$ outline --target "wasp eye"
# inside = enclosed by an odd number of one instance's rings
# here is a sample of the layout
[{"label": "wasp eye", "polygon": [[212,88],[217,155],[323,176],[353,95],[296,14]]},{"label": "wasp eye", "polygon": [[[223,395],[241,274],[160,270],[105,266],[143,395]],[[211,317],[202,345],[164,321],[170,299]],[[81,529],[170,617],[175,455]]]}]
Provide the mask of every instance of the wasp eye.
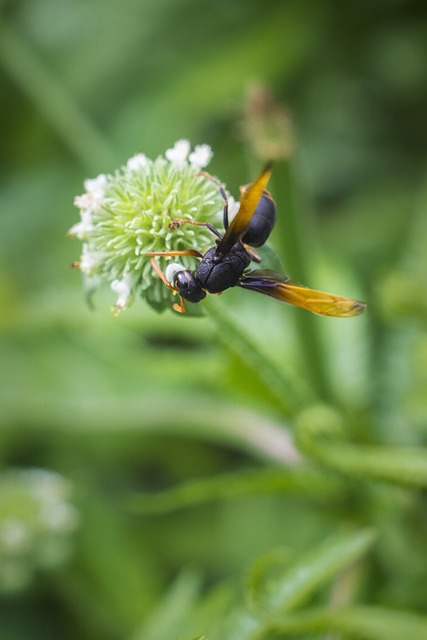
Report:
[{"label": "wasp eye", "polygon": [[187,291],[194,281],[194,277],[190,271],[182,270],[175,273],[173,281],[174,281],[174,285],[176,289],[181,292],[183,291]]},{"label": "wasp eye", "polygon": [[174,287],[182,297],[191,302],[198,302],[203,299],[206,295],[205,291],[201,287],[196,279],[195,275],[191,272],[187,270],[183,270],[176,273],[174,277]]}]

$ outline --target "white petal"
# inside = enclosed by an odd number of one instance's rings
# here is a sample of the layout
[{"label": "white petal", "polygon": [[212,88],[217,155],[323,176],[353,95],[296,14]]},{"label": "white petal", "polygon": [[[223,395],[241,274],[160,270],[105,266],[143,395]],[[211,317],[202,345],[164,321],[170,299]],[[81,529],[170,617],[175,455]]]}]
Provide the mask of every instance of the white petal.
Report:
[{"label": "white petal", "polygon": [[82,252],[81,258],[79,262],[80,270],[87,275],[91,275],[95,272],[98,267],[100,261],[100,257],[99,253],[91,251],[87,243],[83,243]]},{"label": "white petal", "polygon": [[146,167],[148,164],[148,160],[144,153],[140,153],[136,155],[135,155],[128,160],[126,165],[129,170],[133,171],[137,171],[142,168]]},{"label": "white petal", "polygon": [[196,145],[194,152],[191,153],[189,157],[190,164],[199,169],[206,167],[209,163],[213,156],[212,150],[210,146],[206,144],[201,145]]},{"label": "white petal", "polygon": [[70,228],[68,232],[69,236],[74,236],[81,240],[87,239],[89,235],[94,229],[92,221],[92,209],[81,210],[81,220]]},{"label": "white petal", "polygon": [[176,142],[173,148],[167,149],[165,153],[166,158],[174,165],[178,167],[184,166],[191,148],[190,142],[185,139],[181,139]]},{"label": "white petal", "polygon": [[111,288],[114,293],[118,294],[118,298],[115,305],[115,309],[121,309],[125,308],[128,304],[132,295],[132,288],[133,284],[129,276],[125,276],[122,280],[115,280],[110,284]]},{"label": "white petal", "polygon": [[74,237],[78,237],[76,238],[81,239],[83,238],[84,230],[82,227],[82,222],[80,221],[72,226],[68,231],[68,235]]},{"label": "white petal", "polygon": [[99,174],[96,178],[92,179],[88,179],[84,182],[84,186],[87,192],[99,198],[103,198],[104,197],[107,184],[107,176],[104,174]]},{"label": "white petal", "polygon": [[74,198],[74,205],[82,211],[86,210],[97,211],[102,204],[103,198],[102,196],[91,192],[87,192]]},{"label": "white petal", "polygon": [[92,196],[88,192],[83,194],[75,197],[74,201],[74,205],[78,208],[82,210],[91,208],[93,200]]}]

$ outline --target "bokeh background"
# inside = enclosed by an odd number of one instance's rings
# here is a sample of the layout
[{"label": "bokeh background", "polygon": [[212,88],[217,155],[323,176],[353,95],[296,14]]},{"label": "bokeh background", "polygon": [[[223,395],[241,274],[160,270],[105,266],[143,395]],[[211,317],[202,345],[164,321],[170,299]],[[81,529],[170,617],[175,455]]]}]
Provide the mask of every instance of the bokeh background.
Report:
[{"label": "bokeh background", "polygon": [[[228,496],[224,475],[298,466],[295,445],[288,435],[307,410],[321,402],[343,416],[351,444],[422,447],[427,435],[426,251],[427,239],[427,5],[420,0],[363,0],[357,3],[331,0],[218,0],[214,3],[180,0],[2,0],[0,30],[1,213],[0,218],[0,453],[0,636],[16,640],[62,638],[95,640],[191,638],[204,632],[210,640],[233,637],[220,630],[226,610],[241,591],[242,575],[256,555],[282,544],[302,554],[342,527],[376,527],[381,541],[348,600],[425,613],[427,597],[427,511],[423,492],[367,485],[361,471],[340,485],[341,499],[315,481],[279,491],[271,484],[261,490],[244,483]],[[232,291],[208,303],[205,318],[184,318],[169,312],[158,315],[139,300],[117,319],[108,310],[115,299],[109,290],[96,295],[94,311],[85,304],[79,274],[69,266],[80,254],[80,243],[65,236],[79,216],[72,199],[83,191],[83,179],[115,170],[137,151],[155,157],[183,136],[195,144],[210,143],[215,153],[210,169],[235,193],[255,176],[263,160],[256,117],[266,118],[270,139],[282,136],[284,154],[271,181],[280,216],[272,241],[287,274],[312,286],[368,301],[368,313],[353,320],[332,320],[315,317],[245,291]],[[171,490],[164,502],[130,500],[133,494]],[[172,488],[191,481],[189,505]],[[267,90],[276,105],[258,111]]]}]

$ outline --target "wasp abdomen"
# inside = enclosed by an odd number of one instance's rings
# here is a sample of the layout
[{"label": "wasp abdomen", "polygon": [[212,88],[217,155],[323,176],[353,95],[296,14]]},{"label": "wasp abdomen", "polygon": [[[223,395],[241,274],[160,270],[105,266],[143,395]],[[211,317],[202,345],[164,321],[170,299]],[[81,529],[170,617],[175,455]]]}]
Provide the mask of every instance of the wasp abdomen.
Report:
[{"label": "wasp abdomen", "polygon": [[274,201],[269,193],[266,190],[262,195],[248,226],[242,238],[242,242],[253,247],[261,247],[267,240],[275,224],[276,218],[276,209]]}]

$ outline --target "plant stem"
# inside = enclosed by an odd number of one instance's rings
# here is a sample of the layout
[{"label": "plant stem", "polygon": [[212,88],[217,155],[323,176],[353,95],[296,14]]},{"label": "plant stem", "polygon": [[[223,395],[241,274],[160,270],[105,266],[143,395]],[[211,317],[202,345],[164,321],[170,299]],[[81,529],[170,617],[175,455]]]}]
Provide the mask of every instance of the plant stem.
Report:
[{"label": "plant stem", "polygon": [[4,68],[15,82],[33,103],[50,125],[88,171],[94,174],[99,173],[100,167],[114,167],[117,162],[117,157],[103,136],[79,107],[54,75],[49,72],[28,43],[24,41],[12,27],[0,20],[0,59]]},{"label": "plant stem", "polygon": [[[309,265],[311,264],[310,245],[316,233],[312,217],[303,211],[303,207],[298,200],[294,167],[291,160],[277,163],[271,179],[271,189],[276,201],[278,212],[274,244],[277,248],[280,256],[284,256],[288,268],[292,277],[304,284],[309,285],[312,280]],[[301,350],[306,363],[307,374],[315,390],[323,400],[331,401],[332,393],[325,365],[324,347],[319,330],[319,319],[303,310],[295,310],[296,325]]]},{"label": "plant stem", "polygon": [[254,340],[248,335],[245,327],[239,323],[228,314],[226,307],[217,300],[205,300],[205,306],[209,308],[209,315],[215,322],[219,328],[218,337],[228,349],[234,352],[248,364],[253,372],[253,376],[275,396],[281,408],[286,415],[293,415],[300,410],[316,402],[316,398],[306,384],[304,380],[298,377],[293,370],[284,366],[279,367],[262,352]]}]

